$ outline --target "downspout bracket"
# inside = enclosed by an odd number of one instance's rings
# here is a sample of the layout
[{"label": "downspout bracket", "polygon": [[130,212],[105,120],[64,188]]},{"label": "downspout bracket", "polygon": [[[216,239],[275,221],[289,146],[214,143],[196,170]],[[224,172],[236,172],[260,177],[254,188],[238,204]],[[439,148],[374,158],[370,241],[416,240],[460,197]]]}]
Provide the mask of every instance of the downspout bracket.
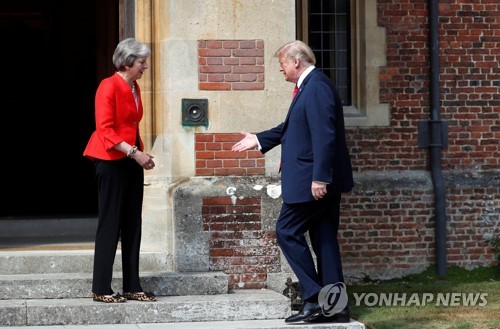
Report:
[{"label": "downspout bracket", "polygon": [[448,122],[440,120],[422,120],[418,122],[418,146],[421,148],[428,148],[433,147],[448,148]]}]

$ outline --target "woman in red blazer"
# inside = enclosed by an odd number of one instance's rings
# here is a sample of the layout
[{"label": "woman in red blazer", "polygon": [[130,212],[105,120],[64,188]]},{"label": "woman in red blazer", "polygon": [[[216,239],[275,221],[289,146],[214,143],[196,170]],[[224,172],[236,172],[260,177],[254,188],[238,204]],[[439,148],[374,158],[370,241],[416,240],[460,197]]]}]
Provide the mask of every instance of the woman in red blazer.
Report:
[{"label": "woman in red blazer", "polygon": [[[151,293],[145,293],[141,286],[139,276],[139,257],[141,237],[142,209],[144,187],[144,170],[154,169],[153,156],[143,152],[143,144],[139,132],[139,123],[143,115],[143,110],[139,86],[136,81],[141,78],[144,72],[148,67],[147,60],[151,53],[149,47],[131,38],[122,41],[118,44],[113,56],[113,62],[117,70],[112,76],[102,80],[97,90],[95,98],[95,114],[96,130],[91,136],[83,155],[94,161],[94,165],[98,188],[99,216],[95,245],[92,292],[93,300],[109,303],[114,302],[124,302],[128,299],[144,301],[155,301],[155,296]],[[118,242],[121,238],[123,281],[123,295],[114,292],[111,287],[113,268]]]}]

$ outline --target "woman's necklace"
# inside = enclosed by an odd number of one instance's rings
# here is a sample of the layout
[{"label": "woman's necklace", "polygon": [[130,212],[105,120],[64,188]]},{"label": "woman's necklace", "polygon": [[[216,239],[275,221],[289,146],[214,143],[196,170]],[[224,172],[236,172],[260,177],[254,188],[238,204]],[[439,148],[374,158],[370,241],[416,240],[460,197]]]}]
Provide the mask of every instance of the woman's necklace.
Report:
[{"label": "woman's necklace", "polygon": [[131,82],[129,82],[121,72],[118,72],[118,75],[120,75],[126,83],[130,86],[133,93],[135,93],[135,85],[133,81]]}]

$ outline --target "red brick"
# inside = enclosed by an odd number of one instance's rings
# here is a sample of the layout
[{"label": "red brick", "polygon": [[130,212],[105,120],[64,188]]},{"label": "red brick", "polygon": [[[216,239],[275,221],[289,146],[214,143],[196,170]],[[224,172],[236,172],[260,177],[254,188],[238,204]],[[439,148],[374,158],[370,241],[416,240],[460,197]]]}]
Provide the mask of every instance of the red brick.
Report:
[{"label": "red brick", "polygon": [[230,205],[232,204],[231,199],[230,197],[212,197],[210,198],[204,198],[203,201],[202,201],[204,205]]},{"label": "red brick", "polygon": [[200,82],[199,85],[200,90],[231,90],[231,85],[230,83],[226,83],[206,82]]},{"label": "red brick", "polygon": [[204,47],[214,49],[218,49],[222,48],[223,43],[221,41],[217,40],[207,40]]},{"label": "red brick", "polygon": [[200,65],[199,72],[204,73],[210,74],[213,73],[228,73],[232,72],[232,70],[230,66],[220,65],[209,65],[205,66],[201,66]]},{"label": "red brick", "polygon": [[204,57],[227,57],[231,56],[231,50],[223,49],[199,49],[198,52],[199,56]]},{"label": "red brick", "polygon": [[264,53],[263,49],[236,49],[232,50],[232,55],[236,57],[261,57],[265,54]]},{"label": "red brick", "polygon": [[222,161],[222,165],[218,167],[229,168],[239,167],[239,161],[234,159],[227,160],[227,159]]},{"label": "red brick", "polygon": [[264,175],[265,173],[265,168],[247,168],[246,170],[246,174],[249,175]]},{"label": "red brick", "polygon": [[203,151],[199,152],[196,152],[196,158],[199,159],[214,159],[215,157],[215,152],[207,151]]},{"label": "red brick", "polygon": [[218,152],[214,152],[214,158],[223,159],[230,159],[245,158],[246,156],[247,155],[243,152],[222,151],[221,151],[216,151]]},{"label": "red brick", "polygon": [[210,250],[210,256],[214,257],[227,256],[232,256],[234,253],[233,249],[225,248],[215,248]]},{"label": "red brick", "polygon": [[242,175],[245,173],[244,169],[238,168],[218,168],[214,170],[214,175],[226,176],[231,175]]},{"label": "red brick", "polygon": [[215,134],[213,135],[214,141],[219,142],[236,142],[242,139],[243,136],[241,134],[237,133],[230,133],[232,134],[226,133],[221,133],[219,134]]},{"label": "red brick", "polygon": [[212,142],[214,139],[214,135],[212,134],[195,134],[195,138],[196,142]]},{"label": "red brick", "polygon": [[252,159],[248,160],[244,159],[240,159],[242,160],[239,160],[239,165],[242,167],[256,167],[256,160]]},{"label": "red brick", "polygon": [[201,176],[212,176],[214,175],[214,171],[213,169],[209,169],[197,168],[196,171],[196,175]]},{"label": "red brick", "polygon": [[239,47],[239,42],[235,40],[227,40],[223,41],[223,48],[228,49],[234,49]]},{"label": "red brick", "polygon": [[223,162],[220,160],[207,160],[206,163],[206,168],[219,168],[223,166]]}]

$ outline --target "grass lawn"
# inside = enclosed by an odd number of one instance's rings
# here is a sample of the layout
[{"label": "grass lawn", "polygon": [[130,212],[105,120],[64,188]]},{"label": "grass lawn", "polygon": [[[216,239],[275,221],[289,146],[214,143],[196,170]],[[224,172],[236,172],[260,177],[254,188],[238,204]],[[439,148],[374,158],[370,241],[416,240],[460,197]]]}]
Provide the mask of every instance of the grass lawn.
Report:
[{"label": "grass lawn", "polygon": [[500,266],[487,268],[480,268],[473,270],[467,270],[460,268],[448,268],[446,278],[442,279],[438,278],[434,266],[422,273],[395,280],[372,282],[347,286],[351,317],[365,324],[368,329],[500,329]]}]

